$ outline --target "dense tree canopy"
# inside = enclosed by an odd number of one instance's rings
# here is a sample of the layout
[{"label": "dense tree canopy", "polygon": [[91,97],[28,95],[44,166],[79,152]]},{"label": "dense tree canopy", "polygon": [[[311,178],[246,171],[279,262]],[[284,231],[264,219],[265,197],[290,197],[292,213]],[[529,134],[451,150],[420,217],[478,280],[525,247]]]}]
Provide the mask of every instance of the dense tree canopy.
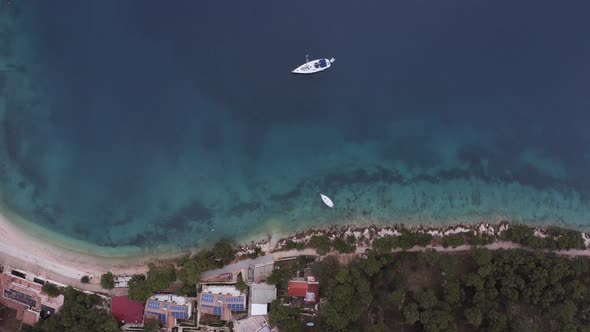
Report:
[{"label": "dense tree canopy", "polygon": [[41,321],[30,330],[36,332],[77,332],[81,331],[94,332],[119,332],[120,330],[116,321],[107,311],[103,309],[103,300],[98,296],[94,294],[88,294],[78,291],[71,287],[68,287],[62,290],[64,297],[64,305],[58,314],[44,321]]},{"label": "dense tree canopy", "polygon": [[292,270],[288,268],[275,268],[271,273],[271,275],[267,278],[266,282],[269,284],[276,285],[278,288],[283,289],[287,289],[289,280],[292,278],[293,274],[293,270]]},{"label": "dense tree canopy", "polygon": [[170,264],[163,266],[148,265],[149,269],[147,276],[139,275],[134,277],[129,283],[129,297],[140,301],[144,301],[156,291],[163,290],[169,288],[171,283],[177,280],[182,281],[183,287],[176,292],[181,295],[192,294],[196,292],[195,286],[200,279],[201,273],[205,271],[221,267],[232,261],[235,257],[235,251],[234,244],[226,239],[215,244],[211,250],[202,250],[192,257],[188,256],[183,257],[176,262],[179,267],[178,272],[174,265]]},{"label": "dense tree canopy", "polygon": [[501,234],[502,239],[515,242],[532,248],[556,250],[585,249],[584,241],[582,235],[579,231],[572,230],[555,227],[548,227],[546,237],[540,237],[534,236],[534,232],[531,226],[515,224],[511,226]]},{"label": "dense tree canopy", "polygon": [[[566,259],[550,254],[533,253],[522,250],[505,250],[491,251],[484,248],[473,248],[469,254],[444,254],[433,252],[406,252],[383,255],[378,253],[390,251],[390,238],[386,238],[365,258],[343,267],[334,259],[325,259],[314,264],[313,270],[321,285],[321,294],[327,301],[321,308],[321,331],[399,331],[403,329],[421,331],[461,331],[470,330],[493,331],[590,331],[590,278],[589,274],[590,262],[587,258]],[[519,238],[527,238],[527,231],[516,229],[514,235]]]},{"label": "dense tree canopy", "polygon": [[132,277],[128,284],[129,286],[129,291],[128,296],[132,299],[140,301],[145,301],[156,291],[167,289],[172,282],[176,280],[176,271],[174,265],[157,266],[150,262],[147,277],[142,275],[137,275]]},{"label": "dense tree canopy", "polygon": [[289,331],[293,331],[293,332],[302,330],[302,323],[296,319],[300,313],[298,309],[284,305],[278,300],[273,300],[270,306],[269,319],[270,323],[274,326],[281,326],[282,330]]}]

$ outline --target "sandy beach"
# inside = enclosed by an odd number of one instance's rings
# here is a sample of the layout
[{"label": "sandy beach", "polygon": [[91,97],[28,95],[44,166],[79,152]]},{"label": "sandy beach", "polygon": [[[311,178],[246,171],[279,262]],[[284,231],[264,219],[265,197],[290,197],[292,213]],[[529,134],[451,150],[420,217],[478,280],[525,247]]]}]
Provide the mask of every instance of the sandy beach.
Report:
[{"label": "sandy beach", "polygon": [[[32,224],[19,220],[19,224],[24,223],[24,227],[20,227],[11,221],[12,216],[0,213],[0,264],[6,268],[16,268],[63,284],[77,286],[87,290],[104,291],[99,286],[100,275],[108,271],[118,274],[129,274],[143,273],[147,271],[147,263],[151,261],[171,259],[182,253],[175,252],[156,254],[145,253],[138,250],[134,253],[128,248],[106,248],[85,244],[75,248],[71,239],[64,239],[61,246],[54,242],[59,242],[59,236]],[[86,275],[92,278],[91,284],[84,285],[80,283],[80,278]],[[116,251],[120,251],[119,256]]]}]

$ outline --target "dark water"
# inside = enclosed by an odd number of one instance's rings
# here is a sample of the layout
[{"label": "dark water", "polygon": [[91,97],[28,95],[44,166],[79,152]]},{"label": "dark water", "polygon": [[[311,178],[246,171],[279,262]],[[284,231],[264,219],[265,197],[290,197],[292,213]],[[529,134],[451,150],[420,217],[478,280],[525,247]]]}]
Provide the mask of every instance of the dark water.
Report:
[{"label": "dark water", "polygon": [[[197,244],[226,235],[245,237],[278,229],[290,230],[320,223],[391,222],[431,224],[501,218],[590,228],[590,133],[589,129],[590,88],[590,3],[543,1],[446,1],[442,4],[424,1],[329,1],[289,4],[267,1],[252,3],[132,1],[73,1],[22,3],[9,37],[14,52],[5,58],[27,68],[19,73],[4,73],[3,155],[3,193],[7,205],[27,218],[80,239],[104,245],[170,243]],[[290,75],[290,70],[304,62],[306,56],[336,58],[333,69],[308,77]],[[318,190],[333,198],[337,208],[329,209],[320,202]]]}]

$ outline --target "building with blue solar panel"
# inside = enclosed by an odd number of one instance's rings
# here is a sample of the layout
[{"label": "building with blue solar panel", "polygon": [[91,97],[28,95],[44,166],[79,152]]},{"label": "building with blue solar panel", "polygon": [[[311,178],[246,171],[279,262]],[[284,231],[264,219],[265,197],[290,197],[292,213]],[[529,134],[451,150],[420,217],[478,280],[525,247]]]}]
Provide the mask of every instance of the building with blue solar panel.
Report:
[{"label": "building with blue solar panel", "polygon": [[207,285],[203,285],[202,291],[199,295],[198,300],[198,310],[200,314],[219,316],[221,320],[225,320],[227,321],[231,319],[232,312],[242,312],[247,311],[246,302],[246,295],[234,287],[225,285],[221,286]]},{"label": "building with blue solar panel", "polygon": [[178,320],[188,320],[192,315],[192,302],[188,301],[185,297],[170,295],[155,295],[148,299],[145,306],[145,320],[156,319],[165,326],[168,331],[172,331],[172,328],[178,325]]}]

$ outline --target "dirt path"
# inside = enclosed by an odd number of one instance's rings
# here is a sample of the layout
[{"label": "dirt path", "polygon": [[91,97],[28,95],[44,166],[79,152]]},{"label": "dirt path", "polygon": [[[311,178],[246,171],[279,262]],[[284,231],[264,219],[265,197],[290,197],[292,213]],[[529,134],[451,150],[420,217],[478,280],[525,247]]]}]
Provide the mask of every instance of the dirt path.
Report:
[{"label": "dirt path", "polygon": [[[253,259],[249,259],[230,264],[220,269],[207,271],[202,274],[202,278],[207,278],[226,273],[236,273],[243,269],[248,269],[248,267],[264,263],[270,263],[281,258],[303,255],[309,255],[316,256],[318,255],[315,249],[306,249],[301,251],[294,250],[281,252],[282,251],[267,254],[267,255]],[[465,252],[476,246],[468,245],[462,245],[454,248],[450,247],[445,248],[441,246],[429,246],[424,247],[416,246],[404,251],[412,252],[417,252],[431,250],[447,253]],[[529,248],[516,243],[505,241],[498,241],[488,245],[478,247],[493,250],[523,249],[532,252],[537,250]],[[590,257],[590,249],[584,250],[555,250],[557,251],[541,250],[546,253],[552,252],[559,256],[576,257],[581,256]],[[352,258],[364,253],[371,247],[358,247],[354,254],[342,254],[336,251],[329,252],[327,255],[334,255],[341,257],[340,261],[344,262],[348,261]],[[404,252],[403,248],[392,249],[392,253]]]}]

